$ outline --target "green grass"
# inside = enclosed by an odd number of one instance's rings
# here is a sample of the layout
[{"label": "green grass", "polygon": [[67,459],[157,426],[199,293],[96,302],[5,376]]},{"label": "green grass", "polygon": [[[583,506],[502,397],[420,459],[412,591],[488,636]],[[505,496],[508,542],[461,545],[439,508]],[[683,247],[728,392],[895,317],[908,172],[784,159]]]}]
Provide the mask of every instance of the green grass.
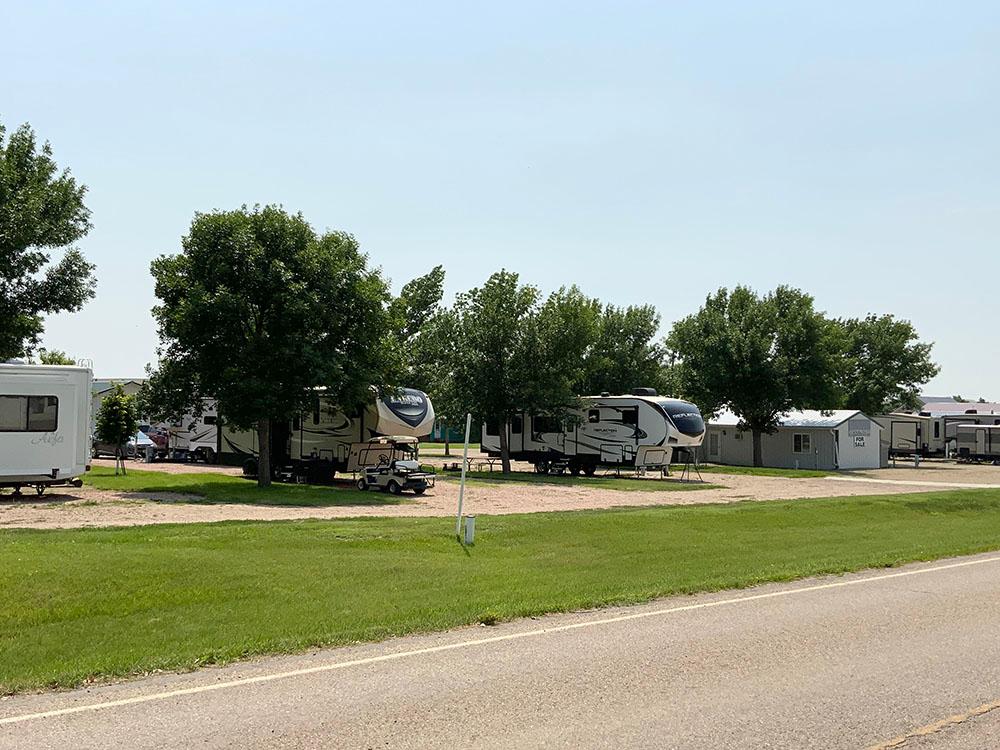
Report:
[{"label": "green grass", "polygon": [[[578,486],[625,491],[667,492],[712,489],[717,488],[721,485],[696,482],[684,482],[677,480],[644,479],[624,477],[597,476],[591,477],[566,475],[546,475],[529,472],[515,472],[505,475],[498,470],[493,472],[485,471],[472,471],[466,473],[467,480],[474,484],[496,486],[511,482],[520,483]],[[460,479],[460,472],[443,472],[438,475],[442,479]]]},{"label": "green grass", "polygon": [[[702,464],[697,467],[702,474],[709,473],[774,477],[801,478],[815,478],[831,476],[835,472],[819,470],[794,469],[763,467],[734,466],[711,464]],[[679,474],[685,466],[679,464],[671,465],[671,471]],[[690,472],[694,474],[694,466]]]},{"label": "green grass", "polygon": [[98,489],[132,493],[176,493],[194,496],[187,502],[212,503],[229,503],[315,507],[350,505],[390,505],[411,501],[405,497],[395,496],[379,492],[364,492],[347,483],[331,486],[296,485],[276,483],[266,489],[257,487],[256,482],[239,476],[211,473],[170,473],[129,469],[127,475],[116,477],[112,468],[94,466],[84,479],[85,483]]},{"label": "green grass", "polygon": [[639,602],[666,595],[728,588],[984,551],[1000,547],[1000,490],[971,490],[920,494],[781,502],[479,517],[476,546],[463,550],[451,535],[452,519],[349,519],[334,521],[199,524],[76,530],[0,530],[0,692],[78,684],[93,677],[130,675],[156,669],[183,669],[262,654],[381,639],[395,635],[586,607]]}]

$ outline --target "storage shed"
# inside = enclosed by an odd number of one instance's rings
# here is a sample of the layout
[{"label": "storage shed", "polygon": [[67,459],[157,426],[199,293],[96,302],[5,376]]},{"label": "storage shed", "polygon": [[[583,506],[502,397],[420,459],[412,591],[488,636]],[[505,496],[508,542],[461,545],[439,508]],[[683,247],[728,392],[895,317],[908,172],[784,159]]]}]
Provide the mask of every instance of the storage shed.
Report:
[{"label": "storage shed", "polygon": [[[829,470],[848,469],[873,469],[885,465],[880,444],[880,425],[858,410],[807,410],[789,412],[782,417],[776,433],[762,435],[762,460],[765,467]],[[702,446],[702,459],[714,463],[748,466],[753,465],[753,444],[751,432],[737,429],[739,418],[728,410],[708,421],[706,436]]]}]

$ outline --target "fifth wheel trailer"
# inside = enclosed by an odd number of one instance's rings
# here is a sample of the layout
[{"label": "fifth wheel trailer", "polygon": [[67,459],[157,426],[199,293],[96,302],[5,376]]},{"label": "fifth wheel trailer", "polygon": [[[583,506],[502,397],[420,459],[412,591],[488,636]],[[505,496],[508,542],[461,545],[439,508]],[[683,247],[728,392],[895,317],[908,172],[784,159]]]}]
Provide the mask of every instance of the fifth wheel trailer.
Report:
[{"label": "fifth wheel trailer", "polygon": [[[531,462],[540,473],[565,467],[572,473],[592,475],[598,466],[661,469],[669,466],[677,449],[688,449],[692,451],[701,445],[705,431],[705,424],[697,406],[681,400],[659,396],[651,389],[642,388],[625,395],[581,396],[582,405],[565,421],[549,416],[521,412],[505,425],[511,459]],[[488,423],[483,426],[482,450],[491,456],[500,456],[500,425]]]},{"label": "fifth wheel trailer", "polygon": [[0,487],[13,487],[18,494],[22,487],[33,487],[40,496],[46,487],[68,484],[81,485],[81,477],[90,467],[90,447],[89,432],[92,374],[88,368],[68,366],[0,364]]},{"label": "fifth wheel trailer", "polygon": [[[276,478],[319,483],[332,481],[336,472],[350,472],[352,445],[386,435],[420,437],[430,434],[434,421],[433,405],[426,394],[416,389],[403,388],[384,394],[373,394],[372,400],[362,408],[348,415],[328,398],[317,396],[312,410],[284,423],[271,425],[271,465]],[[245,474],[256,474],[259,455],[257,431],[235,430],[225,424],[225,410],[222,404],[222,426],[219,458],[222,463],[241,465]]]},{"label": "fifth wheel trailer", "polygon": [[982,424],[956,424],[957,458],[959,462],[985,462],[1000,463],[1000,425]]}]

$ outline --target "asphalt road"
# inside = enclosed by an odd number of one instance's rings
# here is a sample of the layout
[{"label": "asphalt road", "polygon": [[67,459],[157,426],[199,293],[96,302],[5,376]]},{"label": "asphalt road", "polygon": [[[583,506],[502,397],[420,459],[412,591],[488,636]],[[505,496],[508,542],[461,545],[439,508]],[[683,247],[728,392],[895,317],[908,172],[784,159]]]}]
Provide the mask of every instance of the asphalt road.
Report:
[{"label": "asphalt road", "polygon": [[70,692],[22,696],[0,701],[0,748],[181,747],[403,748],[416,747],[690,748],[995,748],[1000,743],[1000,555],[994,554],[852,575],[658,601],[650,605],[556,616],[256,662]]}]

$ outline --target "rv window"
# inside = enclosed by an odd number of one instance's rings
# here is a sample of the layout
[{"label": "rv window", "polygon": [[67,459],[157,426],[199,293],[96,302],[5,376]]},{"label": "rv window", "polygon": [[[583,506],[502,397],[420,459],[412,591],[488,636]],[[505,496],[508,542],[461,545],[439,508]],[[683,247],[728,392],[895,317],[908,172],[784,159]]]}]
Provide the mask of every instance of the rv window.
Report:
[{"label": "rv window", "polygon": [[793,434],[793,453],[807,453],[811,452],[811,439],[809,434]]},{"label": "rv window", "polygon": [[638,425],[638,408],[630,408],[628,409],[623,409],[621,413],[622,417],[622,423],[628,425]]},{"label": "rv window", "polygon": [[940,423],[935,421],[934,426],[934,438],[939,438],[940,436]]},{"label": "rv window", "polygon": [[560,420],[554,417],[545,415],[533,417],[534,430],[538,433],[555,433],[562,432],[562,426]]},{"label": "rv window", "polygon": [[51,432],[57,430],[58,418],[58,398],[54,396],[0,396],[0,431],[33,432]]},{"label": "rv window", "polygon": [[512,418],[511,423],[511,430],[512,434],[521,434],[523,430],[523,418],[520,414]]},{"label": "rv window", "polygon": [[588,423],[600,423],[600,409],[590,409],[588,412]]},{"label": "rv window", "polygon": [[496,421],[487,421],[485,427],[485,431],[487,435],[494,436],[499,436],[499,423]]},{"label": "rv window", "polygon": [[205,425],[217,425],[217,416],[213,415],[206,415],[202,418]]},{"label": "rv window", "polygon": [[301,420],[299,415],[294,415],[292,422],[292,431],[296,431],[300,430],[301,426]]},{"label": "rv window", "polygon": [[318,399],[314,405],[312,420],[314,425],[318,425],[320,422],[320,407]]}]

